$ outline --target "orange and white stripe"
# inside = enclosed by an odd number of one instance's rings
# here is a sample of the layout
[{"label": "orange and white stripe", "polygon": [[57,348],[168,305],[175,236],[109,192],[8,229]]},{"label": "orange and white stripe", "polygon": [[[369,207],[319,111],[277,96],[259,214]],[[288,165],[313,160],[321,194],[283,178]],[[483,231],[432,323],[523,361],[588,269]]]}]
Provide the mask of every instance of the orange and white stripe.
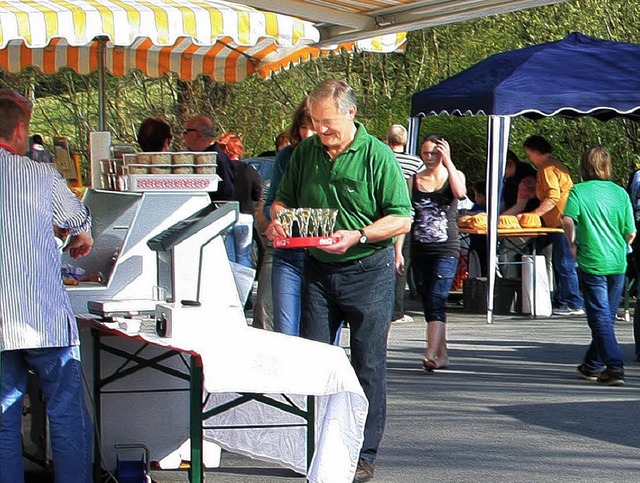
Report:
[{"label": "orange and white stripe", "polygon": [[286,52],[287,49],[279,49],[262,60],[257,70],[257,74],[264,79],[268,78],[272,75],[288,69],[301,63],[306,62],[321,57],[340,54],[344,52],[348,53],[359,52],[389,53],[394,52],[403,52],[406,45],[406,31],[401,33],[389,34],[368,39],[350,42],[344,42],[335,46],[319,48],[315,46],[306,46],[295,49],[290,49]]},{"label": "orange and white stripe", "polygon": [[190,80],[201,74],[207,74],[217,81],[235,82],[253,74],[261,59],[279,49],[301,48],[319,40],[319,33],[311,23],[283,15],[260,11],[240,5],[216,0],[155,0],[151,3],[143,1],[101,0],[13,0],[0,2],[0,68],[10,72],[18,72],[28,66],[34,66],[46,73],[53,73],[64,67],[68,67],[84,75],[98,68],[98,37],[107,37],[105,62],[107,70],[115,75],[123,75],[133,69],[138,69],[146,75],[155,77],[174,71],[181,79]]}]

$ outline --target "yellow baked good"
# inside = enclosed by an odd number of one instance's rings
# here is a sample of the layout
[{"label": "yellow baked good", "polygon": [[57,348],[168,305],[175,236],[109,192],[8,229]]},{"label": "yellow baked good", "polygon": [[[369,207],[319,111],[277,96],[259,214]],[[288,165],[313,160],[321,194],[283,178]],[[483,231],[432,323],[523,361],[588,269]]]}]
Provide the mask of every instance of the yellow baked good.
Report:
[{"label": "yellow baked good", "polygon": [[472,215],[462,215],[457,218],[457,224],[459,228],[470,228],[471,221],[472,217]]},{"label": "yellow baked good", "polygon": [[473,229],[487,229],[487,225],[488,221],[486,213],[479,213],[472,216],[470,221],[470,225],[469,227]]},{"label": "yellow baked good", "polygon": [[520,218],[520,225],[524,228],[538,228],[542,226],[540,216],[535,214],[529,213],[523,213]]},{"label": "yellow baked good", "polygon": [[498,223],[498,229],[520,229],[521,227],[519,222],[516,216],[512,215],[500,215]]}]

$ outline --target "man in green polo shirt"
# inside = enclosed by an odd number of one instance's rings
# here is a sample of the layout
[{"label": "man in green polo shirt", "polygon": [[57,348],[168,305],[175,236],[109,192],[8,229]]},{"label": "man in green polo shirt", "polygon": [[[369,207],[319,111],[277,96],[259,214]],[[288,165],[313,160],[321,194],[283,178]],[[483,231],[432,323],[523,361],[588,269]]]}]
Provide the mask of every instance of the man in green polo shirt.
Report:
[{"label": "man in green polo shirt", "polygon": [[330,80],[320,83],[309,96],[307,101],[316,135],[301,142],[294,151],[272,208],[272,222],[266,233],[271,239],[285,235],[275,216],[282,208],[333,208],[338,210],[333,244],[309,250],[305,262],[302,302],[301,333],[307,338],[331,344],[343,320],[350,326],[351,363],[370,403],[355,481],[367,481],[373,478],[374,464],[386,421],[386,359],[387,337],[393,310],[395,281],[393,241],[395,236],[409,231],[411,210],[407,186],[393,152],[387,145],[367,133],[363,125],[354,121],[357,109],[354,90],[343,81]]}]

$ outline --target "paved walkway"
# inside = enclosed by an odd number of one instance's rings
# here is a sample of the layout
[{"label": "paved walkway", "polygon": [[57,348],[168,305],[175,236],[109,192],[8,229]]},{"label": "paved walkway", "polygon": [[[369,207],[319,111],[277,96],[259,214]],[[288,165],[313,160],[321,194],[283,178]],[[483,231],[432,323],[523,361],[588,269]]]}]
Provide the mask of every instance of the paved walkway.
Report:
[{"label": "paved walkway", "polygon": [[[425,325],[416,302],[409,301],[409,313],[415,317],[415,322],[394,324],[390,334],[388,370],[389,386],[388,420],[383,444],[377,461],[375,481],[388,483],[437,482],[636,482],[640,480],[640,367],[633,359],[632,327],[627,321],[618,324],[618,335],[627,362],[626,387],[602,387],[579,378],[576,369],[590,337],[585,317],[533,319],[522,317],[497,316],[493,325],[486,325],[484,316],[468,314],[453,308],[449,320],[450,369],[427,374],[422,370],[420,362],[424,346]],[[305,481],[287,470],[223,452],[221,469],[207,472],[207,481],[224,483],[283,482]],[[187,480],[184,472],[153,472],[153,479],[159,483]]]},{"label": "paved walkway", "polygon": [[[602,387],[579,378],[575,370],[590,338],[585,317],[533,319],[525,317],[497,316],[493,325],[486,325],[484,316],[464,313],[456,306],[450,311],[449,330],[451,368],[429,374],[422,371],[421,363],[426,329],[416,301],[409,301],[408,312],[416,318],[413,323],[394,323],[390,334],[388,365],[388,419],[385,435],[376,466],[376,483],[447,482],[640,482],[640,364],[633,362],[632,323],[619,322],[617,333],[627,362],[625,387]],[[267,483],[304,482],[302,478],[285,469],[224,452],[221,467],[206,473],[207,482],[232,483]],[[186,471],[152,471],[152,477],[157,483],[188,482]],[[344,331],[343,344],[347,343],[348,331]],[[28,481],[52,481],[39,478]]]}]

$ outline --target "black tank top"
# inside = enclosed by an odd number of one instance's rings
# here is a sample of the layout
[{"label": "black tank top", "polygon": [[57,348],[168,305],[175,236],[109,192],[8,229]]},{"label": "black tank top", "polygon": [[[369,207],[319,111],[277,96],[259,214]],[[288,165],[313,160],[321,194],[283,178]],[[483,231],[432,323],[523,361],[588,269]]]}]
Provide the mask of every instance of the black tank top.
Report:
[{"label": "black tank top", "polygon": [[456,220],[458,200],[454,197],[448,179],[441,189],[431,192],[419,191],[414,181],[412,197],[412,204],[415,215],[411,230],[411,248],[413,253],[418,254],[459,257],[460,245]]}]

